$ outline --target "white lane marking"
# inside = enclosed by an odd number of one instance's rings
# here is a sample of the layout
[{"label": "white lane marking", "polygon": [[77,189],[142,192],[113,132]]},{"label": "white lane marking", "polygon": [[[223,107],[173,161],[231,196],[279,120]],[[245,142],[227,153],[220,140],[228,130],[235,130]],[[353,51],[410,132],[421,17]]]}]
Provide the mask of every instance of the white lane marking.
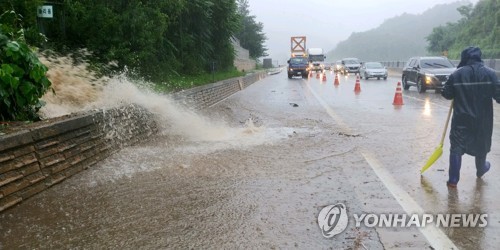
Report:
[{"label": "white lane marking", "polygon": [[[409,194],[400,187],[392,176],[381,164],[373,154],[361,149],[361,153],[371,167],[393,196],[403,208],[407,214],[424,214],[425,212],[411,197]],[[421,232],[427,239],[434,249],[458,249],[442,230],[438,229],[433,224],[429,224],[424,227],[418,227]]]},{"label": "white lane marking", "polygon": [[[399,186],[392,176],[382,165],[376,157],[371,153],[361,148],[361,153],[362,155],[381,181],[407,214],[423,214],[424,210],[414,201],[410,195]],[[423,234],[434,249],[458,249],[442,230],[438,229],[433,224],[429,224],[425,227],[419,227],[420,232]],[[318,101],[325,109],[328,114],[339,124],[341,128],[347,132],[352,130],[330,107],[307,83],[306,84],[310,91]]]},{"label": "white lane marking", "polygon": [[310,91],[319,103],[323,106],[326,111],[334,120],[339,126],[342,131],[349,134],[352,133],[352,129],[339,117],[323,99],[313,90],[307,82],[306,83],[305,85],[309,88]]}]

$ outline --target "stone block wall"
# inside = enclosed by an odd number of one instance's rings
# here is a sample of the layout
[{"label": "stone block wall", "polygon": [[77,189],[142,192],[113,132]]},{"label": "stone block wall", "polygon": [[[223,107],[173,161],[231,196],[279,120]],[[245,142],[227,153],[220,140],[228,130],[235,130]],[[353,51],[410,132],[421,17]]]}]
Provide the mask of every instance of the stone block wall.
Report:
[{"label": "stone block wall", "polygon": [[44,190],[97,163],[122,147],[136,143],[156,133],[157,127],[152,118],[150,113],[139,107],[131,105],[104,111],[103,110],[57,118],[16,128],[17,131],[0,137],[0,212]]},{"label": "stone block wall", "polygon": [[[154,115],[143,108],[135,105],[130,105],[117,108],[76,114],[50,119],[19,127],[15,127],[15,131],[10,131],[5,135],[0,135],[0,212],[11,207],[91,166],[104,159],[121,148],[143,141],[158,132],[158,127]],[[186,102],[196,109],[200,109],[208,107],[247,87],[266,76],[265,71],[198,87],[179,92],[174,95],[177,100]]]},{"label": "stone block wall", "polygon": [[244,77],[230,79],[223,81],[205,85],[178,92],[174,95],[176,99],[181,99],[185,102],[191,107],[198,109],[209,107],[237,92],[242,90],[259,80],[266,76],[266,72],[256,73],[250,74]]},{"label": "stone block wall", "polygon": [[252,84],[258,81],[267,76],[267,74],[266,72],[262,72],[264,73],[254,74],[248,75],[242,79],[242,89],[249,87]]}]

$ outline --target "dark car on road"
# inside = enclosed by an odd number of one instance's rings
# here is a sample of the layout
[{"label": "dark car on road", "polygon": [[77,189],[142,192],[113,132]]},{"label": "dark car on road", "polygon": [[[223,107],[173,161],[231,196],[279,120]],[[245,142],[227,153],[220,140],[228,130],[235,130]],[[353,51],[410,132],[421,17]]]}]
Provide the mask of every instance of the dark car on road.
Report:
[{"label": "dark car on road", "polygon": [[288,78],[290,79],[294,76],[301,76],[302,78],[306,78],[308,77],[309,69],[309,62],[307,58],[298,56],[297,57],[293,57],[291,58],[287,61],[288,65],[287,69],[288,73]]},{"label": "dark car on road", "polygon": [[449,75],[457,69],[450,60],[445,57],[413,57],[408,60],[403,69],[402,76],[402,84],[404,89],[407,90],[412,86],[416,86],[419,93],[424,93],[428,89],[441,90],[448,79]]}]

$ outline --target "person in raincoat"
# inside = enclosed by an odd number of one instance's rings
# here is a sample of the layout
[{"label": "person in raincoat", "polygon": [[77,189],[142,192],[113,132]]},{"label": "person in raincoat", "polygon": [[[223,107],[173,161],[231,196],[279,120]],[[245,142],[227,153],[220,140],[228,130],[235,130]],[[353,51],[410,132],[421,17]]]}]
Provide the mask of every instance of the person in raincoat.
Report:
[{"label": "person in raincoat", "polygon": [[484,66],[481,56],[481,50],[477,47],[468,47],[461,52],[461,60],[457,68],[449,77],[441,93],[443,97],[449,100],[453,99],[453,114],[449,138],[450,138],[449,177],[447,184],[448,187],[455,188],[460,178],[460,172],[462,155],[467,154],[475,157],[476,174],[477,178],[481,178],[490,168],[490,164],[486,159],[487,153],[490,151],[493,126],[493,99],[500,104],[500,85],[494,70]]}]

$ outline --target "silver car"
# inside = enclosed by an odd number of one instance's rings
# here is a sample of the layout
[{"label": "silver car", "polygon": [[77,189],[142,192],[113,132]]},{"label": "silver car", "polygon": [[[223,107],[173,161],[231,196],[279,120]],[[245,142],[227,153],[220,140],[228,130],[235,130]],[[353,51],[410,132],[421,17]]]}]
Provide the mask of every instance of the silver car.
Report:
[{"label": "silver car", "polygon": [[377,62],[366,62],[361,66],[360,71],[360,76],[361,80],[363,78],[367,79],[372,78],[377,78],[379,81],[381,77],[382,78],[386,81],[388,75],[387,70],[381,63]]}]

